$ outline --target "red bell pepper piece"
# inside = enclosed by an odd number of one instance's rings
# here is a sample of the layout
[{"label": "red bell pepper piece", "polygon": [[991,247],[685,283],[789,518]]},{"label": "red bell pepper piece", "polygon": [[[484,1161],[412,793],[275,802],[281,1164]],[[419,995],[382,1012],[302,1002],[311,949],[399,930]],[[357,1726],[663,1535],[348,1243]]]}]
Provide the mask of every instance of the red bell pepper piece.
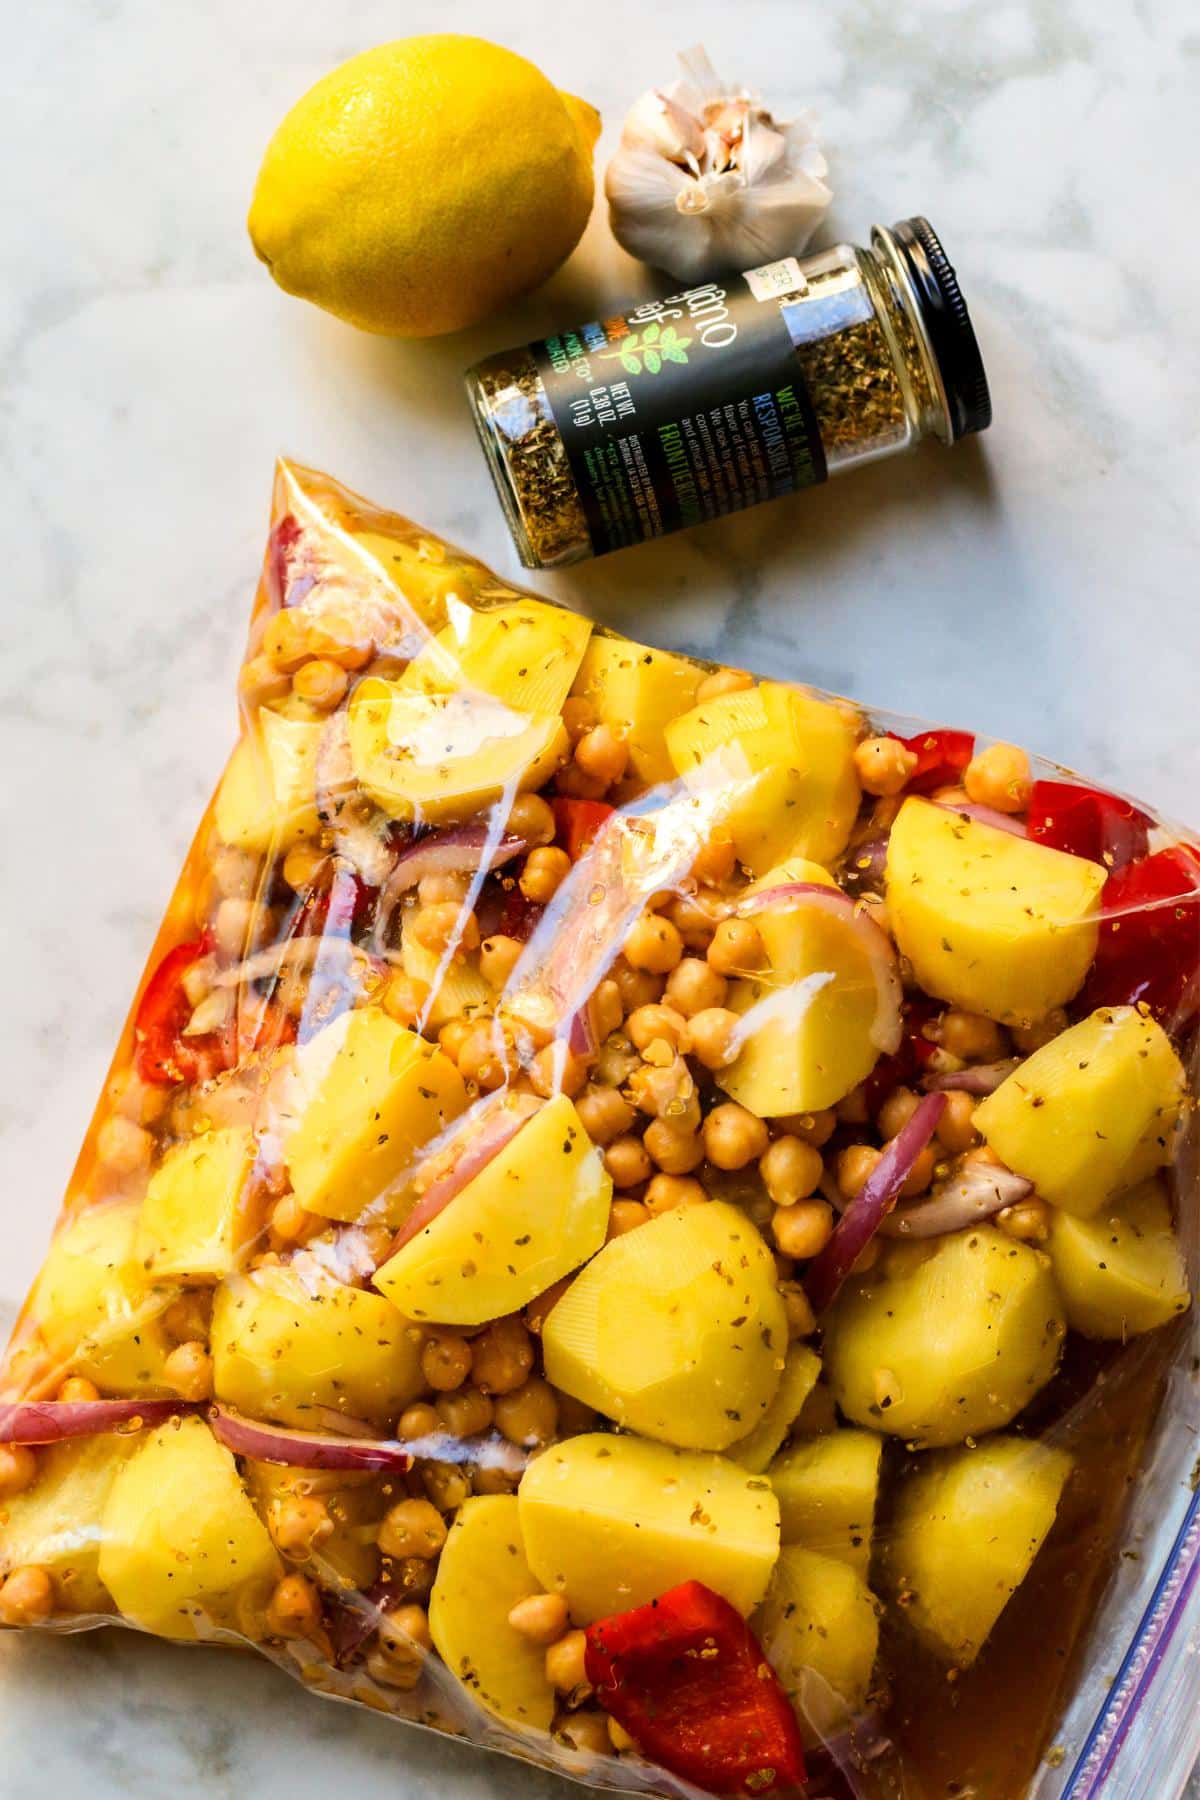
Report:
[{"label": "red bell pepper piece", "polygon": [[647,1756],[710,1793],[751,1797],[793,1789],[805,1781],[803,1748],[795,1715],[779,1681],[744,1619],[729,1602],[698,1581],[687,1581],[647,1604],[593,1623],[586,1628],[585,1668],[600,1705],[630,1733]]},{"label": "red bell pepper piece", "polygon": [[1041,779],[1032,785],[1026,828],[1028,837],[1052,847],[1105,865],[1110,870],[1118,869],[1147,854],[1150,819],[1131,803],[1102,791],[1077,784]]},{"label": "red bell pepper piece", "polygon": [[886,734],[900,742],[911,753],[917,757],[917,765],[906,785],[906,793],[927,794],[943,786],[956,784],[974,754],[974,738],[972,734],[951,728],[936,728],[905,738],[890,732]]},{"label": "red bell pepper piece", "polygon": [[565,849],[573,862],[578,860],[586,851],[602,826],[616,809],[604,802],[560,796],[551,801],[556,824],[556,842]]},{"label": "red bell pepper piece", "polygon": [[1104,1005],[1145,1003],[1162,1024],[1181,1030],[1200,1009],[1200,852],[1180,844],[1135,861],[1111,873],[1102,892],[1098,949],[1081,1003],[1088,1010]]},{"label": "red bell pepper piece", "polygon": [[211,1072],[214,1067],[226,1066],[220,1032],[186,1038],[182,1034],[193,1010],[182,984],[188,968],[209,953],[211,945],[206,935],[197,940],[175,947],[161,959],[144,990],[134,1021],[134,1064],[141,1079],[154,1085],[174,1085]]}]

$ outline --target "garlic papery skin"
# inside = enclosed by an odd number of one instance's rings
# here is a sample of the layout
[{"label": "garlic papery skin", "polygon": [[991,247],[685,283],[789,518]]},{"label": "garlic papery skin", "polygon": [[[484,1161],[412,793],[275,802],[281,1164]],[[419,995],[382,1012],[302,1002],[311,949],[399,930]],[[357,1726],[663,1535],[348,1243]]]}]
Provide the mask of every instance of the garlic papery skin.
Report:
[{"label": "garlic papery skin", "polygon": [[689,283],[731,269],[742,270],[802,251],[830,205],[832,194],[826,182],[827,165],[817,137],[815,117],[807,111],[790,122],[776,121],[755,92],[721,82],[701,48],[680,55],[685,78],[641,95],[626,117],[619,148],[607,168],[605,186],[614,236],[630,254]]}]

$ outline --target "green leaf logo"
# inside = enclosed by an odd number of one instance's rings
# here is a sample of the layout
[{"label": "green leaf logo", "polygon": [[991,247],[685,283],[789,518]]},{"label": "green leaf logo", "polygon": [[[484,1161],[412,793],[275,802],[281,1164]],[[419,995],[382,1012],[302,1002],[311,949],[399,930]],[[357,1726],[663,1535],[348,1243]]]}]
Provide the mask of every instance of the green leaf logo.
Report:
[{"label": "green leaf logo", "polygon": [[665,361],[677,364],[686,364],[688,360],[687,350],[694,339],[679,336],[674,326],[662,327],[658,322],[650,322],[639,332],[632,332],[621,338],[613,349],[601,355],[600,360],[619,360],[623,368],[630,374],[658,374]]}]

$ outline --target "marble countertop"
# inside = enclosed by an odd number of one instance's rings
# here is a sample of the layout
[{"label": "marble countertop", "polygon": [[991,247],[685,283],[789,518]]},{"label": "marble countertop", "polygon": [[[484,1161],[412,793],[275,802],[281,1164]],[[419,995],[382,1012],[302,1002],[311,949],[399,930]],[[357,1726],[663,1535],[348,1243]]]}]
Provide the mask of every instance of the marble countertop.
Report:
[{"label": "marble countertop", "polygon": [[[610,5],[357,0],[308,8],[273,0],[167,7],[154,0],[42,0],[7,37],[0,152],[12,184],[0,233],[1,507],[8,570],[0,677],[7,963],[1,1116],[6,1166],[0,1328],[32,1275],[118,1028],[181,855],[234,730],[233,679],[261,548],[274,455],[287,450],[466,545],[515,577],[518,566],[473,440],[458,377],[478,355],[575,319],[635,288],[638,272],[610,240],[601,210],[568,268],[524,306],[461,339],[407,346],[368,338],[278,293],[255,262],[241,225],[258,157],[279,115],[318,75],[353,51],[407,31],[446,26],[500,37],[600,105],[607,123],[602,159],[635,88],[672,77],[674,51],[703,39],[715,60],[764,87],[782,112],[814,104],[831,148],[835,233],[861,240],[871,224],[927,210],[959,268],[992,376],[997,423],[985,439],[872,468],[830,488],[536,584],[658,641],[817,681],[878,703],[1011,736],[1199,823],[1197,431],[1200,248],[1191,226],[1199,38],[1188,1],[916,0],[901,10],[862,0],[798,7],[779,0]],[[109,1634],[84,1640],[0,1642],[0,1797],[246,1794],[304,1799],[351,1780],[358,1796],[567,1795],[559,1782],[307,1698],[271,1669]]]}]

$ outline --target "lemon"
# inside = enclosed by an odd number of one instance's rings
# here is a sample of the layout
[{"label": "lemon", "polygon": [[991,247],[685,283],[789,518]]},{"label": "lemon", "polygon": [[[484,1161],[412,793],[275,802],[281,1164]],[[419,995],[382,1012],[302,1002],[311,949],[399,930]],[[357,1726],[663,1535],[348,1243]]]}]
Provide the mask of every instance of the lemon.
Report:
[{"label": "lemon", "polygon": [[593,199],[592,152],[601,122],[593,107],[559,91],[526,59],[477,37],[444,34],[410,37],[365,52],[332,71],[302,97],[275,132],[260,170],[248,220],[253,246],[280,286],[369,331],[415,338],[445,333],[473,324],[549,276],[573,249],[586,225]]}]

